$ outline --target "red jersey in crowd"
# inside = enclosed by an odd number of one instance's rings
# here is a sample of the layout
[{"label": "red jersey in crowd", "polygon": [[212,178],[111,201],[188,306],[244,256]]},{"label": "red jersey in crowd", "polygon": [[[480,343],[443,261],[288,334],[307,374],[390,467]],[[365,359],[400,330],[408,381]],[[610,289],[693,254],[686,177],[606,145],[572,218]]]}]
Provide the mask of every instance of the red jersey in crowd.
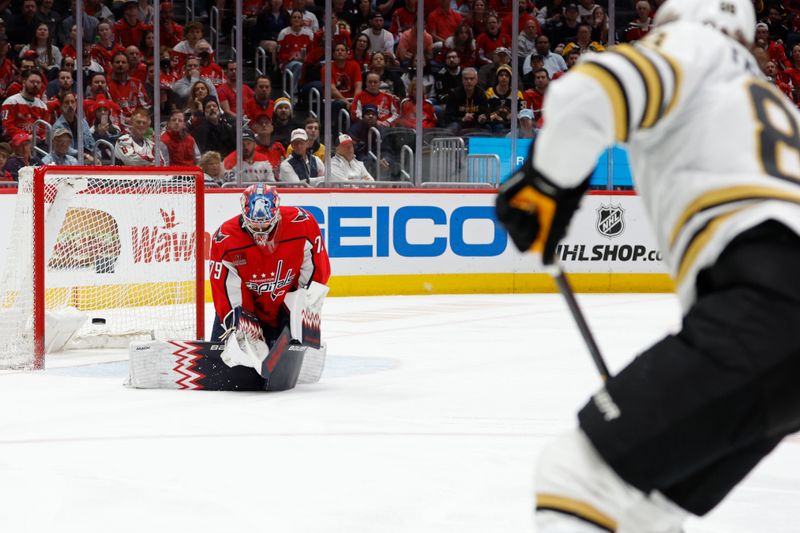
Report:
[{"label": "red jersey in crowd", "polygon": [[197,164],[196,157],[199,152],[194,138],[189,133],[183,132],[166,131],[160,138],[168,150],[170,166],[193,166]]},{"label": "red jersey in crowd", "polygon": [[280,32],[277,38],[279,48],[277,57],[280,65],[284,65],[291,61],[304,61],[306,55],[309,51],[313,43],[313,34],[310,29],[303,27],[298,32],[294,32],[291,27],[287,27]]},{"label": "red jersey in crowd", "polygon": [[[400,105],[400,117],[395,125],[401,127],[416,128],[416,98],[405,98]],[[437,119],[434,106],[426,98],[423,102],[423,111],[422,124],[423,128],[431,128],[437,126]]]},{"label": "red jersey in crowd", "polygon": [[114,33],[117,43],[126,48],[129,46],[134,46],[139,47],[141,44],[143,36],[146,30],[146,26],[137,20],[136,25],[131,25],[123,18],[114,24]]},{"label": "red jersey in crowd", "polygon": [[[500,31],[496,36],[491,36],[487,33],[481,33],[476,40],[476,46],[479,57],[491,60],[493,56],[495,49],[499,47],[504,47],[511,50],[511,40],[510,36]],[[462,68],[465,67],[462,63]]]},{"label": "red jersey in crowd", "polygon": [[[39,98],[35,98],[31,100],[25,98],[20,91],[5,100],[0,108],[0,112],[2,116],[2,122],[5,138],[12,139],[17,133],[31,133],[33,130],[33,124],[38,120],[42,120],[50,122],[50,113],[46,104]],[[45,139],[45,128],[38,128],[38,138]]]},{"label": "red jersey in crowd", "polygon": [[[226,83],[215,86],[220,105],[221,106],[223,102],[227,101],[230,107],[231,111],[235,113],[237,102],[237,94],[233,88]],[[242,90],[244,97],[243,104],[243,108],[247,101],[254,98],[254,94],[253,89],[247,85],[242,85]]]},{"label": "red jersey in crowd", "polygon": [[305,210],[295,207],[281,206],[275,248],[257,247],[252,236],[242,227],[240,214],[222,224],[212,237],[210,256],[210,282],[216,314],[222,320],[231,309],[240,306],[253,313],[262,321],[273,326],[277,326],[278,315],[287,293],[313,281],[326,284],[330,276],[330,263],[317,222]]},{"label": "red jersey in crowd", "polygon": [[399,108],[397,98],[387,92],[381,91],[376,95],[371,94],[365,90],[359,93],[353,100],[351,107],[351,117],[354,122],[361,119],[363,106],[369,104],[375,105],[378,109],[378,121],[390,126],[395,124],[399,117]]},{"label": "red jersey in crowd", "polygon": [[142,82],[135,78],[130,77],[123,83],[118,82],[112,78],[108,79],[108,91],[112,99],[119,107],[122,113],[125,117],[129,117],[136,108],[140,107],[144,107],[148,105],[148,100]]},{"label": "red jersey in crowd", "polygon": [[[355,96],[355,84],[362,81],[362,74],[357,62],[350,60],[346,60],[344,65],[341,69],[334,60],[331,73],[332,83],[344,98],[351,98]],[[325,80],[327,64],[321,68],[321,79]]]},{"label": "red jersey in crowd", "polygon": [[7,91],[14,81],[17,71],[15,64],[10,59],[6,58],[0,62],[0,99],[4,99],[8,96]]},{"label": "red jersey in crowd", "polygon": [[91,49],[91,57],[101,65],[106,72],[111,72],[112,60],[113,55],[119,52],[123,52],[124,54],[125,49],[115,42],[109,49],[100,44],[93,45]]},{"label": "red jersey in crowd", "polygon": [[257,140],[256,143],[255,152],[257,156],[263,156],[269,161],[272,166],[274,175],[277,181],[279,174],[280,163],[286,158],[286,150],[280,142],[274,141],[269,145],[265,145],[259,144]]}]

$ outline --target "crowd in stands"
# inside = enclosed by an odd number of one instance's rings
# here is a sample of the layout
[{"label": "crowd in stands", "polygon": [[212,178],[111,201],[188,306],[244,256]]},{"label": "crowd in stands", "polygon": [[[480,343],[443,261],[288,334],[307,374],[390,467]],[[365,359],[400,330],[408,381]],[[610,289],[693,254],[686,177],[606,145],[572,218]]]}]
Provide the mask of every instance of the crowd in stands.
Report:
[{"label": "crowd in stands", "polygon": [[[652,28],[654,14],[663,0],[617,0],[616,7],[631,16],[610,35],[606,1],[521,0],[518,44],[513,47],[511,0],[407,0],[333,0],[333,60],[325,62],[322,0],[244,0],[245,50],[262,47],[267,56],[267,70],[236,92],[236,61],[212,48],[205,12],[185,22],[171,2],[160,3],[160,43],[154,43],[154,7],[149,0],[84,0],[82,96],[77,94],[75,4],[67,0],[6,0],[0,18],[0,95],[2,114],[0,141],[0,180],[16,181],[20,167],[31,164],[75,165],[82,151],[85,164],[152,165],[156,160],[169,165],[200,165],[211,185],[234,180],[316,182],[324,175],[325,146],[320,143],[321,123],[309,113],[313,92],[322,95],[326,69],[331,68],[334,146],[331,165],[333,180],[372,179],[379,173],[395,178],[399,175],[396,146],[386,142],[380,160],[370,156],[370,136],[375,129],[385,138],[417,126],[416,93],[423,90],[422,126],[457,135],[510,135],[512,115],[512,54],[518,54],[517,136],[534,138],[549,84],[569,70],[583,54],[602,53],[610,43],[641,40]],[[788,3],[755,0],[760,22],[756,29],[756,53],[768,78],[797,103],[800,99],[800,12]],[[241,97],[243,110],[242,165],[237,168],[236,104]],[[417,50],[417,10],[422,8],[425,21],[422,51]],[[425,67],[420,78],[416,70],[417,53],[423,54]],[[228,9],[221,25],[229,36],[232,18]],[[162,124],[152,124],[155,105],[159,108]],[[285,71],[292,72],[290,87],[283,87]],[[154,135],[159,135],[161,151],[156,155]],[[160,102],[152,100],[158,82]],[[77,116],[80,97],[85,116]],[[349,121],[338,120],[343,109]]]}]

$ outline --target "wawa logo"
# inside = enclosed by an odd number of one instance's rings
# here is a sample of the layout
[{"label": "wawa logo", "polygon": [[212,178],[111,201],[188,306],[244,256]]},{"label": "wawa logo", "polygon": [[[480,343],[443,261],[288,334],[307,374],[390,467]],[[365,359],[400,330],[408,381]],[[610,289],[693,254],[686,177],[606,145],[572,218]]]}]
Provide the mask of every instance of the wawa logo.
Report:
[{"label": "wawa logo", "polygon": [[181,230],[185,225],[176,220],[175,210],[166,211],[160,208],[160,213],[163,223],[162,225],[136,226],[131,227],[131,238],[134,263],[143,263],[186,262],[191,261],[195,254],[196,236],[194,231]]}]

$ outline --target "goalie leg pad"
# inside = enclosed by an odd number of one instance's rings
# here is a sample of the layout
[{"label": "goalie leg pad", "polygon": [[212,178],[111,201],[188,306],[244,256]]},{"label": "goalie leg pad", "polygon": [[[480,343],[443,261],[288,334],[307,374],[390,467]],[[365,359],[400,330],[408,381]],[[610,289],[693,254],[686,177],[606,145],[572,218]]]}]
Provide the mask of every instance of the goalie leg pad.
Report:
[{"label": "goalie leg pad", "polygon": [[327,344],[322,342],[320,348],[316,348],[308,347],[305,353],[302,367],[297,382],[299,384],[311,384],[318,383],[324,370],[327,348]]}]

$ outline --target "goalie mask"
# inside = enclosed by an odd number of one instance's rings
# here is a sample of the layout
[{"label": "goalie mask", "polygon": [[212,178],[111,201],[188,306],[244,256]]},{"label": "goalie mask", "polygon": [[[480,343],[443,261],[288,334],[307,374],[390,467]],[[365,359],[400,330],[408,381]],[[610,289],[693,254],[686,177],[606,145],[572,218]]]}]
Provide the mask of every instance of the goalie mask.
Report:
[{"label": "goalie mask", "polygon": [[246,188],[241,198],[243,226],[253,237],[258,246],[273,248],[275,244],[278,226],[280,221],[280,198],[275,188],[264,184],[254,184]]}]

